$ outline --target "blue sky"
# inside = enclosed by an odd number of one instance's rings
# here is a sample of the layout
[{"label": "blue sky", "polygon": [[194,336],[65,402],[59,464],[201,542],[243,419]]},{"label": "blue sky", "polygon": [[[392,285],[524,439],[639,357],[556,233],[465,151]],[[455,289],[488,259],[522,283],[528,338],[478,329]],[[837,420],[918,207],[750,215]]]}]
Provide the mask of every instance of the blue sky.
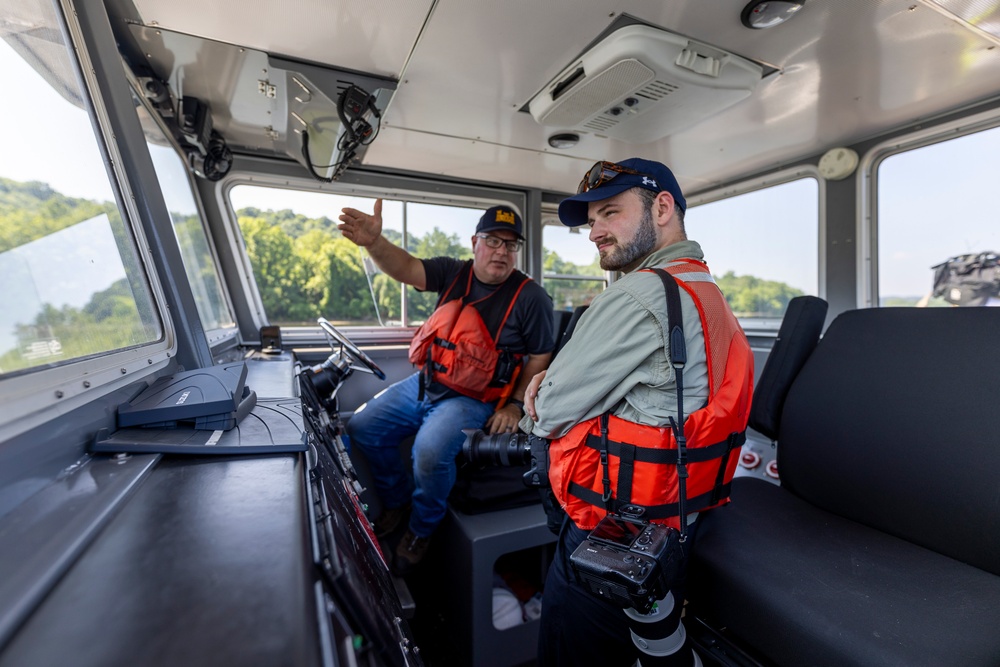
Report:
[{"label": "blue sky", "polygon": [[879,253],[880,292],[883,296],[927,293],[930,289],[932,273],[930,267],[956,255],[990,250],[1000,253],[1000,206],[996,200],[997,185],[1000,181],[1000,127],[886,158],[879,170]]}]

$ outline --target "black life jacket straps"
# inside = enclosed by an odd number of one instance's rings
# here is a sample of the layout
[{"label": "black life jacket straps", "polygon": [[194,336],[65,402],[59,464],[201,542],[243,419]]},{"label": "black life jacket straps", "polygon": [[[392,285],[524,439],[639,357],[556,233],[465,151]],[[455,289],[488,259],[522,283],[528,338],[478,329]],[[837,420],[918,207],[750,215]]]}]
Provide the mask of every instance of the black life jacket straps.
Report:
[{"label": "black life jacket straps", "polygon": [[[610,456],[623,457],[622,451],[627,448],[634,448],[634,461],[642,463],[667,464],[672,465],[676,463],[676,453],[671,449],[640,446],[609,440],[607,442],[607,450]],[[731,434],[726,440],[702,447],[688,448],[687,453],[687,460],[689,464],[703,462],[726,457],[732,449],[738,449],[746,440],[745,432]],[[591,434],[587,436],[584,445],[589,448],[600,451],[601,443],[599,436]]]},{"label": "black life jacket straps", "polygon": [[724,442],[726,446],[724,454],[720,457],[720,461],[713,492],[713,504],[719,502],[722,498],[722,489],[731,453],[735,449],[741,448],[746,440],[746,436],[745,431],[738,433],[731,433]]},{"label": "black life jacket straps", "polygon": [[[635,503],[627,503],[612,497],[606,504],[603,500],[601,494],[574,482],[570,482],[568,489],[570,494],[590,504],[607,509],[610,505],[609,512],[616,512],[618,508],[627,505],[635,506]],[[681,516],[679,502],[658,505],[641,505],[644,510],[641,516],[642,519],[666,519]],[[713,498],[716,494],[716,489],[685,500],[685,513],[691,513],[698,512],[715,505]],[[731,484],[727,483],[722,485],[719,497],[728,496]],[[682,529],[687,521],[681,521]]]}]

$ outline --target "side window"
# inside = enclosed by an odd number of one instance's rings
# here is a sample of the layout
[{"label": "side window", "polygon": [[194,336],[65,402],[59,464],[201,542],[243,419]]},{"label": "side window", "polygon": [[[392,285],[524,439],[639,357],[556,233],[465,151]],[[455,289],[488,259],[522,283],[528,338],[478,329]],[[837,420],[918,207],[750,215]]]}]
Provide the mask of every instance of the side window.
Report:
[{"label": "side window", "polygon": [[[317,192],[307,192],[259,186],[237,185],[229,192],[267,319],[272,324],[287,326],[312,326],[320,315],[339,326],[409,326],[421,323],[433,309],[436,295],[417,292],[380,272],[365,251],[343,237],[337,227],[340,210],[346,206],[371,213],[376,199]],[[471,257],[471,240],[482,209],[389,200],[382,200],[383,236],[418,257],[451,256],[462,260]]]},{"label": "side window", "polygon": [[[472,258],[471,239],[483,210],[466,208],[414,203],[408,203],[406,207],[406,248],[413,255],[423,259],[441,256],[446,256],[464,260]],[[436,292],[421,292],[407,285],[408,324],[421,324],[433,312],[437,297]]]},{"label": "side window", "polygon": [[0,126],[7,128],[0,153],[0,274],[5,279],[0,295],[0,376],[162,341],[163,330],[124,210],[118,204],[85,102],[86,94],[77,79],[74,50],[64,41],[53,3],[43,0],[0,4],[0,66],[7,90],[17,94],[0,107]]},{"label": "side window", "polygon": [[878,167],[877,270],[877,297],[880,306],[1000,306],[1000,233],[995,192],[1000,173],[996,158],[1000,151],[1000,127],[896,154],[884,159]]},{"label": "side window", "polygon": [[818,183],[815,178],[803,178],[690,208],[686,211],[685,226],[688,237],[700,243],[711,271],[734,312],[745,327],[776,331],[790,300],[798,295],[818,295],[819,219],[819,202]]},{"label": "side window", "polygon": [[582,305],[586,305],[607,286],[606,272],[599,265],[600,258],[595,246],[588,238],[589,227],[570,228],[561,224],[554,212],[543,216],[543,285],[552,298],[555,309],[571,310]]},{"label": "side window", "polygon": [[187,168],[160,128],[143,106],[136,106],[157,176],[179,245],[186,275],[192,287],[199,316],[205,330],[210,332],[235,327],[235,322],[225,297],[209,241],[192,190]]}]

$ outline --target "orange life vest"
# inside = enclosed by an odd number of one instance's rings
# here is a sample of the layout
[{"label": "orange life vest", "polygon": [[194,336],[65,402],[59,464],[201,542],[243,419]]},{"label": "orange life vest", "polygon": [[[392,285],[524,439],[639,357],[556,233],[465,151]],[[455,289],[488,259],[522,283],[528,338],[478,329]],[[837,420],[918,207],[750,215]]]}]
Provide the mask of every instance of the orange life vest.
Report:
[{"label": "orange life vest", "polygon": [[508,279],[487,296],[474,301],[466,301],[471,290],[473,275],[472,260],[468,260],[439,299],[434,312],[415,334],[409,349],[409,360],[423,370],[422,385],[437,382],[462,394],[486,402],[505,400],[513,389],[524,355],[499,349],[496,343],[520,293],[531,278],[515,270]]},{"label": "orange life vest", "polygon": [[[552,441],[550,448],[550,481],[556,497],[578,528],[592,530],[609,509],[616,511],[626,505],[638,505],[644,509],[641,517],[679,528],[678,446],[670,426],[659,427],[643,425],[605,414],[575,425],[567,434]],[[745,335],[703,262],[686,259],[669,263],[665,268],[695,301],[704,333],[710,393],[706,405],[692,413],[684,422],[683,431],[686,442],[686,491],[683,511],[690,514],[728,502],[729,488],[739,457],[730,455],[744,443],[751,401],[753,381],[753,355]],[[602,446],[602,422],[606,424],[606,447]],[[602,462],[602,450],[607,451],[606,466]]]}]

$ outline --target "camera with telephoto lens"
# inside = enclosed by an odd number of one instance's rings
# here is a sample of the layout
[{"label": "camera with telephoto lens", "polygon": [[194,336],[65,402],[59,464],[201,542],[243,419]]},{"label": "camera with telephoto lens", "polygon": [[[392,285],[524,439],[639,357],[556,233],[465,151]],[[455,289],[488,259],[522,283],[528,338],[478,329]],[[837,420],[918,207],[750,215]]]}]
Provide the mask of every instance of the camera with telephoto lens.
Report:
[{"label": "camera with telephoto lens", "polygon": [[643,614],[649,613],[655,602],[663,598],[672,587],[678,575],[683,556],[679,530],[667,526],[646,522],[637,518],[643,511],[641,507],[628,506],[621,508],[621,514],[607,514],[571,555],[570,562],[579,579],[591,593],[626,608],[631,607]]},{"label": "camera with telephoto lens", "polygon": [[470,463],[482,465],[503,466],[518,466],[530,464],[530,468],[523,476],[524,484],[529,487],[543,488],[549,486],[548,474],[549,462],[548,456],[549,440],[537,436],[520,433],[507,433],[488,435],[478,429],[463,429],[466,439],[462,446],[463,455]]}]

